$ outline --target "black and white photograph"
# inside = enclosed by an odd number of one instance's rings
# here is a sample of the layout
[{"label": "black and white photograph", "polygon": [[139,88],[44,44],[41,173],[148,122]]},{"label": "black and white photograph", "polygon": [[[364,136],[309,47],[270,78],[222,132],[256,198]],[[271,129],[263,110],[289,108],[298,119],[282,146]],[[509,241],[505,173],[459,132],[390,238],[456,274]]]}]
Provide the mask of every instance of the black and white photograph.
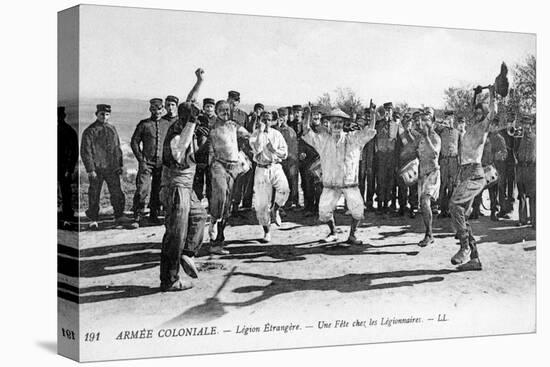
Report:
[{"label": "black and white photograph", "polygon": [[532,33],[507,32],[106,6],[80,5],[58,12],[57,176],[58,180],[58,352],[75,360],[89,361],[525,333],[536,332],[536,237],[537,36]]},{"label": "black and white photograph", "polygon": [[69,0],[40,1],[6,2],[2,10],[2,151],[2,319],[0,323],[1,366],[64,366],[90,361],[99,366],[310,366],[546,366],[549,330],[548,297],[547,173],[544,164],[547,151],[547,48],[550,32],[544,3],[531,0],[450,1],[414,0],[311,2],[291,0],[272,1],[98,0],[87,5]]}]

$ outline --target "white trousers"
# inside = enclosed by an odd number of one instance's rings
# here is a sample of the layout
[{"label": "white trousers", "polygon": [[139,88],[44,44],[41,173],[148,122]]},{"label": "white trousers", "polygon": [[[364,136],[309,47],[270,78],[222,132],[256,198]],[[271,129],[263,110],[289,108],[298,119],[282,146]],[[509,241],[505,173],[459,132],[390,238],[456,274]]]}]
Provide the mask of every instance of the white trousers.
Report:
[{"label": "white trousers", "polygon": [[342,195],[343,195],[346,201],[347,205],[352,217],[357,220],[363,219],[364,209],[363,199],[358,187],[340,188],[332,188],[324,187],[319,202],[319,221],[324,223],[333,220],[333,213]]},{"label": "white trousers", "polygon": [[275,203],[282,207],[286,202],[290,193],[288,181],[280,164],[274,164],[266,168],[264,168],[257,166],[255,170],[254,183],[254,207],[259,224],[263,226],[268,226],[271,222],[271,206],[273,194],[275,190]]}]

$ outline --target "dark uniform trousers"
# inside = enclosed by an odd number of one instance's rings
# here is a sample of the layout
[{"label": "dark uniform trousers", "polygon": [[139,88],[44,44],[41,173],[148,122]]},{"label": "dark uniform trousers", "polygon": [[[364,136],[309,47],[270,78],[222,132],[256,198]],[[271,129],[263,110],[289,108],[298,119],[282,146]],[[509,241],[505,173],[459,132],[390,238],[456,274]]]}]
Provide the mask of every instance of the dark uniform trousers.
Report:
[{"label": "dark uniform trousers", "polygon": [[376,153],[377,157],[377,170],[376,174],[377,182],[377,192],[378,208],[387,207],[388,202],[391,200],[391,196],[392,190],[395,185],[394,183],[395,163],[395,152],[392,150],[388,151],[379,151]]},{"label": "dark uniform trousers", "polygon": [[288,206],[295,205],[299,205],[299,177],[298,162],[295,158],[290,158],[283,161],[282,164],[283,171],[286,177],[289,184],[290,194],[286,204]]},{"label": "dark uniform trousers", "polygon": [[374,152],[374,145],[370,142],[365,145],[362,151],[362,157],[359,166],[359,187],[361,195],[367,206],[373,206],[373,199],[375,192],[375,181]]},{"label": "dark uniform trousers", "polygon": [[[536,225],[536,164],[531,162],[518,162],[517,171],[518,198],[519,200],[519,219],[521,223],[527,223],[528,215],[531,217],[531,224]],[[529,199],[529,210],[527,210],[527,199]]]},{"label": "dark uniform trousers", "polygon": [[315,161],[319,158],[319,156],[315,149],[305,142],[300,138],[298,142],[299,154],[304,153],[305,157],[299,161],[298,166],[301,182],[301,187],[303,194],[304,211],[315,212],[316,205],[315,182],[316,179],[310,168]]},{"label": "dark uniform trousers", "polygon": [[[195,176],[194,175],[193,189],[198,199],[201,200],[204,198],[205,194],[209,204],[211,200],[211,175],[209,166],[204,164],[197,164]],[[206,184],[206,189],[204,188]]]},{"label": "dark uniform trousers", "polygon": [[159,195],[161,183],[162,169],[162,165],[157,165],[149,163],[140,163],[138,173],[136,177],[136,191],[133,200],[133,211],[136,213],[142,213],[147,202],[149,202],[150,214],[152,216],[158,216],[161,204],[160,202]]},{"label": "dark uniform trousers", "polygon": [[98,218],[100,199],[101,190],[104,182],[106,181],[110,196],[110,200],[114,210],[114,216],[117,218],[122,216],[125,204],[125,197],[122,191],[120,181],[120,175],[114,171],[116,170],[96,168],[97,178],[90,181],[89,184],[88,194],[89,198],[89,208],[86,212],[86,214],[91,220],[96,221]]},{"label": "dark uniform trousers", "polygon": [[506,195],[506,208],[504,208],[507,212],[511,212],[513,209],[513,203],[515,202],[514,193],[514,186],[516,183],[516,166],[515,162],[507,162],[505,166],[505,170],[504,177],[505,177],[504,184],[504,192]]},{"label": "dark uniform trousers", "polygon": [[453,190],[457,180],[459,165],[458,160],[458,156],[449,156],[445,157],[441,157],[439,161],[441,178],[441,184],[439,193],[440,205],[440,209],[442,213],[448,213],[449,209],[449,201],[452,195]]},{"label": "dark uniform trousers", "polygon": [[497,185],[494,185],[494,199],[498,204],[500,211],[507,212],[509,203],[508,203],[506,194],[507,180],[506,175],[507,165],[506,161],[499,160],[495,160],[494,165],[497,171],[499,177]]},{"label": "dark uniform trousers", "polygon": [[182,255],[186,255],[191,257],[196,255],[202,245],[207,214],[206,211],[192,188],[179,187],[173,186],[167,190],[166,195],[163,200],[166,212],[165,226],[166,230],[162,240],[160,267],[160,276],[161,284],[168,286],[179,280],[179,272]]},{"label": "dark uniform trousers", "polygon": [[72,206],[72,176],[69,174],[67,178],[61,171],[58,175],[58,179],[59,187],[61,195],[62,203],[62,215],[64,219],[72,219],[74,216],[74,212]]}]

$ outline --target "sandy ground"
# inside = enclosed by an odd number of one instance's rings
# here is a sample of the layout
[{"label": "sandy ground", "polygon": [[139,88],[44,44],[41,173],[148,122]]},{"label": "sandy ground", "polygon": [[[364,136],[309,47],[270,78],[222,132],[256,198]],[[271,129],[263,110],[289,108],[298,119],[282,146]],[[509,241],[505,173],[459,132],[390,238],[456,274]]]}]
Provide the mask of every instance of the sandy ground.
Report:
[{"label": "sandy ground", "polygon": [[[328,233],[326,227],[316,222],[314,217],[304,218],[300,212],[289,212],[281,228],[273,227],[273,241],[269,244],[259,243],[262,233],[251,211],[248,220],[243,219],[226,229],[229,255],[221,256],[201,255],[195,260],[201,272],[192,289],[175,293],[159,293],[159,255],[164,226],[151,226],[135,230],[109,229],[96,232],[85,231],[80,233],[80,303],[81,326],[86,330],[112,330],[112,337],[119,331],[132,328],[211,324],[235,333],[238,325],[256,320],[263,325],[267,320],[305,322],[308,328],[319,328],[319,320],[347,317],[353,319],[419,315],[426,319],[437,318],[441,312],[457,321],[451,329],[423,329],[410,334],[404,329],[395,334],[369,334],[369,341],[535,331],[535,291],[536,255],[535,230],[527,226],[515,227],[515,218],[492,223],[487,216],[472,222],[484,271],[459,273],[450,262],[450,257],[459,249],[450,227],[450,219],[434,219],[436,243],[426,248],[416,246],[424,231],[421,218],[383,218],[369,212],[357,233],[364,245],[342,249],[318,242]],[[348,218],[340,212],[336,217],[342,241],[346,238]],[[63,300],[59,302],[61,314],[76,306]],[[246,344],[245,350],[265,346],[259,343]],[[76,278],[63,277],[67,282],[76,284]],[[67,234],[60,230],[60,244]],[[265,342],[272,348],[283,345]],[[349,341],[366,341],[352,337]],[[186,281],[191,279],[181,272]],[[213,351],[207,347],[200,351]]]}]

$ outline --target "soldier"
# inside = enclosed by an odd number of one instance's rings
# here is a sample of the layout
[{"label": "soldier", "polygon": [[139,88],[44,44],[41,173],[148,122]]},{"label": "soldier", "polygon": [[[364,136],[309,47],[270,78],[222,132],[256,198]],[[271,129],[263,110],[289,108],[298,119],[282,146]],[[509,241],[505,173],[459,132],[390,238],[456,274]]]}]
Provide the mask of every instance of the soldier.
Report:
[{"label": "soldier", "polygon": [[298,141],[295,130],[288,126],[288,110],[285,106],[278,109],[279,120],[277,128],[285,140],[287,147],[287,157],[282,162],[282,167],[289,184],[290,192],[288,200],[284,207],[285,210],[290,209],[294,209],[299,207],[299,194],[298,185],[299,181],[298,160]]},{"label": "soldier", "polygon": [[195,159],[197,164],[196,169],[193,186],[195,192],[199,200],[203,200],[205,190],[206,192],[206,196],[209,202],[211,197],[211,179],[210,170],[208,164],[208,139],[209,131],[216,119],[216,115],[214,110],[215,102],[213,98],[203,98],[203,109],[198,118],[198,125],[196,134],[200,148],[195,154]]},{"label": "soldier", "polygon": [[[396,151],[399,158],[397,167],[400,168],[404,166],[416,158],[417,154],[416,150],[421,133],[412,127],[412,115],[409,113],[405,113],[398,130],[398,137],[396,143]],[[415,211],[418,207],[418,196],[417,185],[407,186],[402,177],[398,175],[397,178],[399,194],[398,198],[399,206],[398,216],[403,216],[409,203],[409,216],[413,219],[415,215]]]},{"label": "soldier", "polygon": [[[482,167],[484,168],[490,165],[497,167],[504,165],[507,154],[506,143],[503,137],[496,128],[491,127],[485,144],[481,161]],[[499,191],[499,187],[504,187],[504,176],[500,176],[501,172],[497,171],[499,173],[499,179],[497,183],[487,188],[490,200],[491,220],[494,221],[498,221],[497,212],[499,205],[498,195]],[[469,219],[477,219],[483,215],[480,209],[483,199],[483,191],[477,195],[472,204],[473,208],[471,213]],[[498,117],[495,115],[493,127],[498,123]]]},{"label": "soldier", "polygon": [[[253,174],[250,169],[249,171],[237,177],[233,186],[232,205],[232,216],[241,216],[238,210],[242,200],[242,208],[248,210],[252,208],[252,197],[248,191],[250,189],[249,184],[253,178]],[[230,120],[246,129],[250,126],[248,114],[238,107],[240,103],[240,92],[232,90],[228,92],[228,96],[227,101],[230,107]],[[248,157],[252,160],[252,156],[250,148],[247,142],[240,139],[238,142],[240,150],[246,153]]]},{"label": "soldier", "polygon": [[[285,204],[289,195],[289,188],[288,183],[280,162],[287,158],[287,146],[283,135],[273,127],[277,124],[277,120],[273,121],[271,113],[265,111],[261,113],[260,118],[254,131],[249,140],[254,156],[254,160],[257,164],[254,179],[254,192],[256,193],[254,206],[259,224],[264,228],[264,235],[263,242],[267,243],[271,241],[270,225],[272,217],[277,226],[281,226],[281,218],[279,212],[279,208]],[[275,194],[273,205],[272,203],[274,190]]]},{"label": "soldier", "polygon": [[426,229],[425,236],[418,244],[420,247],[424,247],[434,242],[432,231],[432,215],[431,202],[437,200],[439,194],[441,181],[440,177],[439,156],[441,149],[441,139],[434,129],[432,116],[428,113],[424,113],[422,117],[422,135],[418,141],[417,153],[419,160],[418,187],[418,192],[421,212],[424,223]]},{"label": "soldier", "polygon": [[[316,195],[316,178],[313,171],[311,169],[313,166],[319,159],[319,153],[299,135],[298,143],[299,157],[299,170],[301,178],[301,186],[303,195],[304,209],[304,216],[308,217],[313,216],[318,209],[318,199],[319,195]],[[321,122],[321,115],[319,110],[315,109],[315,113],[311,113],[312,117],[311,125],[310,125],[314,132],[318,132]],[[294,110],[295,116],[299,116],[300,122],[295,118],[295,124],[300,124],[300,126],[296,125],[296,130],[302,132],[303,128],[301,126],[302,111],[301,106],[295,105]]]},{"label": "soldier", "polygon": [[[456,187],[451,198],[450,209],[453,226],[457,231],[457,236],[460,242],[460,249],[451,259],[451,264],[460,265],[460,269],[471,270],[481,270],[482,266],[479,257],[472,229],[467,219],[472,207],[472,203],[475,197],[484,189],[486,182],[481,162],[484,147],[490,126],[496,114],[496,108],[494,92],[494,86],[490,86],[489,112],[485,115],[485,107],[481,104],[477,104],[475,108],[474,122],[462,137],[459,175]],[[470,260],[465,264],[469,256]]]},{"label": "soldier", "polygon": [[518,163],[518,169],[517,173],[518,183],[519,213],[519,220],[518,225],[523,225],[528,223],[527,198],[532,228],[536,228],[536,124],[533,117],[527,115],[522,118],[521,123],[523,130],[523,136],[520,141],[517,153]]},{"label": "soldier", "polygon": [[[166,114],[162,118],[170,122],[170,125],[177,121],[178,119],[178,110],[179,98],[175,96],[171,95],[168,95],[165,99],[164,104],[164,108],[165,106]],[[160,142],[162,143],[165,141],[163,140]]]},{"label": "soldier", "polygon": [[[372,139],[367,143],[363,149],[360,162],[359,171],[359,187],[362,198],[364,198],[366,205],[366,211],[374,211],[373,200],[375,192],[375,172],[376,168],[374,164],[375,162],[375,139]],[[365,108],[364,115],[366,125],[372,125],[374,122],[370,120],[371,114],[370,108]]]},{"label": "soldier", "polygon": [[332,110],[329,115],[332,130],[328,131],[321,127],[318,133],[313,132],[310,127],[310,108],[306,107],[303,129],[304,133],[303,139],[320,153],[323,183],[323,189],[319,205],[319,220],[328,225],[330,233],[322,242],[337,242],[337,238],[333,212],[343,194],[352,217],[349,236],[345,246],[363,244],[355,237],[355,231],[364,214],[364,206],[358,186],[358,173],[359,157],[365,144],[376,135],[376,131],[370,126],[364,129],[351,132],[343,132],[343,126],[349,116],[339,109]]},{"label": "soldier", "polygon": [[88,195],[89,201],[89,207],[86,213],[87,217],[91,220],[89,227],[92,231],[98,229],[99,202],[101,193],[101,189],[104,181],[106,182],[109,190],[110,200],[114,210],[115,223],[118,225],[124,225],[128,223],[128,219],[124,216],[125,196],[121,189],[120,181],[120,177],[123,167],[123,158],[118,134],[115,127],[109,123],[111,112],[111,106],[106,104],[98,104],[96,107],[96,121],[86,128],[83,132],[81,144],[81,157],[87,173],[88,173],[89,185]]},{"label": "soldier", "polygon": [[162,240],[160,267],[160,287],[162,292],[187,290],[193,286],[191,282],[182,282],[179,275],[180,263],[185,273],[192,278],[198,278],[198,271],[194,263],[193,258],[202,244],[207,213],[193,191],[193,178],[195,171],[194,153],[198,148],[196,137],[194,137],[199,111],[198,107],[188,102],[180,104],[178,111],[179,119],[169,127],[163,146],[162,197],[166,212],[165,226],[166,230]]},{"label": "soldier", "polygon": [[232,194],[234,190],[235,179],[239,176],[239,140],[247,140],[250,134],[244,127],[230,119],[231,110],[229,102],[221,100],[216,103],[216,120],[212,126],[209,136],[209,161],[212,183],[212,196],[209,204],[211,220],[209,231],[211,244],[209,253],[222,255],[230,253],[224,248],[225,244],[224,230],[231,210]]},{"label": "soldier", "polygon": [[66,116],[65,107],[61,106],[57,108],[57,127],[58,146],[57,155],[58,165],[57,170],[58,174],[57,177],[61,195],[62,205],[61,219],[64,227],[69,226],[70,222],[75,221],[74,212],[72,206],[72,190],[71,186],[73,181],[73,175],[78,159],[78,136],[76,132],[65,120]]},{"label": "soldier", "polygon": [[439,218],[443,218],[450,217],[449,208],[449,200],[452,194],[458,172],[459,163],[458,158],[461,132],[454,126],[454,111],[445,110],[445,119],[443,123],[437,125],[435,131],[440,135],[441,141],[441,152],[439,160],[441,179],[441,183],[439,195],[440,205],[440,209]]},{"label": "soldier", "polygon": [[393,105],[390,101],[383,104],[383,117],[376,122],[376,131],[375,150],[377,162],[376,182],[378,206],[378,214],[388,214],[388,204],[391,199],[391,191],[394,185],[395,157],[395,147],[396,139],[392,127],[392,113]]},{"label": "soldier", "polygon": [[[510,214],[513,210],[515,200],[514,195],[514,190],[516,182],[516,173],[518,161],[517,154],[518,146],[520,139],[517,138],[508,134],[507,129],[502,129],[500,133],[505,138],[507,149],[507,155],[503,172],[502,177],[504,188],[505,199],[502,200],[500,211],[497,215],[500,218],[510,219]],[[509,119],[509,127],[513,126],[513,121],[517,118],[512,113]]]},{"label": "soldier", "polygon": [[293,105],[291,109],[292,109],[292,116],[288,125],[294,129],[299,139],[301,137],[302,133],[302,115],[303,109],[301,105]]},{"label": "soldier", "polygon": [[143,218],[145,205],[150,197],[149,205],[150,211],[149,218],[150,222],[155,224],[159,222],[158,216],[160,208],[160,201],[159,196],[162,171],[162,145],[166,136],[167,131],[171,124],[168,120],[162,118],[163,108],[163,100],[160,98],[154,98],[150,100],[150,105],[149,109],[151,113],[150,117],[139,122],[131,138],[131,148],[138,162],[138,172],[136,178],[136,189],[133,200],[134,220],[133,227],[138,228]]}]

